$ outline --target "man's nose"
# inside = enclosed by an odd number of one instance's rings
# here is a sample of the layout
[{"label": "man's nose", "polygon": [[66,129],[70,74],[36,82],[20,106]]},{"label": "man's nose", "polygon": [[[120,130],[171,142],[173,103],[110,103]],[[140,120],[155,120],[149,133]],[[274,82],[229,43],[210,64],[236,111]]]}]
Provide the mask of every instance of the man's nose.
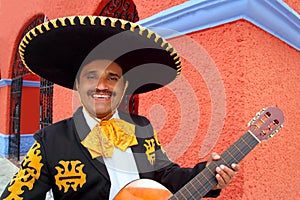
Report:
[{"label": "man's nose", "polygon": [[97,89],[101,90],[105,90],[108,89],[107,79],[104,77],[100,77],[98,81],[97,88]]}]

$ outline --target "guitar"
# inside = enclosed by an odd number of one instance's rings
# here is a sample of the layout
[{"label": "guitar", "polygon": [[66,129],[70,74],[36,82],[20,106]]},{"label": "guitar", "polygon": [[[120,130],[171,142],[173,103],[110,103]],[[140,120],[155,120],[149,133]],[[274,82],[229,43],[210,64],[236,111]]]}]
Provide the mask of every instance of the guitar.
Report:
[{"label": "guitar", "polygon": [[172,200],[191,199],[200,199],[204,196],[217,184],[217,180],[215,178],[215,169],[222,164],[230,167],[232,163],[238,163],[253,149],[262,141],[266,141],[272,137],[283,127],[284,117],[282,112],[279,108],[273,107],[269,107],[259,112],[248,124],[249,128],[246,133],[224,152],[221,155],[221,159],[212,162],[196,176],[178,191],[174,195],[166,188],[160,184],[152,180],[146,179],[142,179],[134,181],[125,186],[116,196],[114,200],[128,200],[126,199],[135,200],[164,200],[168,199]]}]

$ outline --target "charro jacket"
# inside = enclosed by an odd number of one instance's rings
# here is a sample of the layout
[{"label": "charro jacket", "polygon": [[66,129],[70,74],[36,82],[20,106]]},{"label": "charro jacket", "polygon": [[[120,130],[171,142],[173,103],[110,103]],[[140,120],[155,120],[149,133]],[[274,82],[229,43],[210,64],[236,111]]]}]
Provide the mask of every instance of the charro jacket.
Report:
[{"label": "charro jacket", "polygon": [[[34,135],[35,141],[33,145],[22,162],[21,168],[8,185],[2,195],[0,199],[32,199],[36,200],[41,199],[45,199],[46,194],[51,188],[55,199],[75,199],[77,200],[108,199],[111,185],[109,176],[105,165],[101,157],[92,159],[87,149],[80,143],[90,131],[82,112],[82,108],[79,108],[72,117],[59,122],[40,130]],[[176,164],[170,161],[160,144],[149,121],[144,117],[130,114],[119,113],[120,118],[136,125],[135,133],[138,141],[138,145],[130,147],[134,155],[139,173],[140,178],[146,178],[154,180],[160,183],[174,193],[187,183],[190,179],[196,175],[205,167],[205,163],[199,163],[193,168],[181,168]],[[211,191],[206,195],[210,197],[215,197],[219,195],[220,191]]]}]

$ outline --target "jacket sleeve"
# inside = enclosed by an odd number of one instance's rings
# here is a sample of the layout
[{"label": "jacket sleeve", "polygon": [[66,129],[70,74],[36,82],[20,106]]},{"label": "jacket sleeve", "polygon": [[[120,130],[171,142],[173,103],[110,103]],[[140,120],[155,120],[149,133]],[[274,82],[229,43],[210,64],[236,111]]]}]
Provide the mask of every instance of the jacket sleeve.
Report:
[{"label": "jacket sleeve", "polygon": [[[147,118],[139,116],[132,119],[140,125],[136,127],[136,133],[138,137],[139,143],[138,147],[133,147],[135,153],[136,159],[140,162],[137,162],[138,167],[140,172],[140,177],[145,178],[152,179],[160,183],[165,186],[168,190],[174,194],[205,168],[207,162],[202,162],[197,164],[192,168],[183,168],[178,165],[170,160],[167,155],[158,139],[157,135],[152,126],[150,122]],[[221,191],[222,190],[212,190],[207,193],[205,197],[218,197]]]},{"label": "jacket sleeve", "polygon": [[[186,184],[194,177],[198,174],[205,168],[206,164],[206,162],[202,162],[197,164],[192,168],[183,168],[179,166],[179,165],[175,163],[171,163],[167,166],[156,171],[155,174],[155,179],[159,182],[164,185],[174,194]],[[211,190],[204,196],[207,197],[212,197],[214,198],[219,196],[221,191],[222,190]]]},{"label": "jacket sleeve", "polygon": [[[154,137],[156,145],[156,149],[155,174],[155,180],[166,186],[173,194],[183,187],[186,184],[194,177],[200,173],[206,166],[206,162],[202,162],[197,164],[192,168],[183,168],[181,167],[177,164],[172,162],[168,157],[166,152],[165,152],[158,139],[156,132],[154,130]],[[222,190],[211,190],[204,196],[207,197],[218,197],[221,191]]]},{"label": "jacket sleeve", "polygon": [[40,141],[36,140],[22,161],[21,166],[18,172],[14,176],[7,186],[0,198],[5,200],[16,199],[33,199],[37,200],[41,199],[45,200],[46,194],[50,189],[50,180],[48,175],[48,171],[44,161],[45,160],[42,146]]}]

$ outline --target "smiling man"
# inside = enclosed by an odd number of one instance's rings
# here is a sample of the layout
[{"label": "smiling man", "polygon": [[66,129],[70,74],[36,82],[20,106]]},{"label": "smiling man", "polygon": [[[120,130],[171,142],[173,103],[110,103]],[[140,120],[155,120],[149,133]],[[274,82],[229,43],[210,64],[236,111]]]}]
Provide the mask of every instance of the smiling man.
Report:
[{"label": "smiling man", "polygon": [[[165,40],[150,30],[133,23],[112,18],[95,16],[73,16],[49,21],[31,30],[23,39],[20,45],[20,52],[24,65],[33,72],[61,86],[78,91],[82,105],[70,118],[63,120],[38,131],[34,134],[35,142],[22,163],[19,172],[11,179],[0,199],[45,199],[46,192],[51,189],[55,199],[114,199],[122,188],[135,179],[151,179],[161,184],[174,194],[206,167],[207,162],[198,163],[192,168],[183,168],[170,160],[160,144],[156,133],[148,119],[142,116],[117,111],[124,95],[145,93],[166,85],[178,77],[181,71],[181,61],[174,48]],[[240,168],[237,164],[230,166],[216,166],[216,170],[212,175],[214,181],[207,193],[205,197],[217,197],[221,189],[225,187]],[[217,154],[212,154],[209,162],[220,158]],[[128,195],[125,199],[132,199]]]},{"label": "smiling man", "polygon": [[124,82],[122,68],[116,63],[109,60],[95,60],[85,66],[80,73],[76,81],[76,87],[78,92],[81,99],[81,104],[85,105],[85,109],[94,117],[102,120],[105,119],[110,119],[115,111],[118,107],[125,93],[126,87],[127,89],[128,82]]}]

